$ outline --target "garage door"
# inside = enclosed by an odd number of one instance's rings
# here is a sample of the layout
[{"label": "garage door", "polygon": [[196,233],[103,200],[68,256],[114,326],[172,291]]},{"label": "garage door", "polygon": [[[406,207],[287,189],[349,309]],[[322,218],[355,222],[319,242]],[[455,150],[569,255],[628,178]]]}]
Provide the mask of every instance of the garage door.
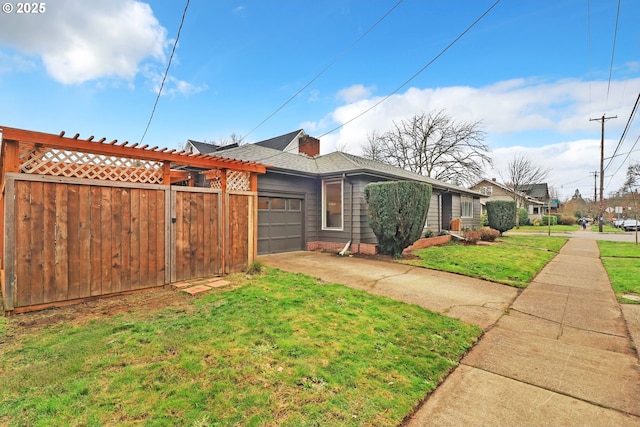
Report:
[{"label": "garage door", "polygon": [[303,249],[303,199],[291,197],[264,197],[260,196],[258,204],[258,253],[261,254],[295,251]]}]

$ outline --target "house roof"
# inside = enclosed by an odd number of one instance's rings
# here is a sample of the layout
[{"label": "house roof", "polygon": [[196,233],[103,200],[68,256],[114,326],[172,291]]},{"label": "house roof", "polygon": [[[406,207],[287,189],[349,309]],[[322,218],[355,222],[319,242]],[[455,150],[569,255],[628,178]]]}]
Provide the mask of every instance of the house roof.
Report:
[{"label": "house roof", "polygon": [[527,194],[532,197],[540,199],[546,199],[548,196],[548,187],[546,183],[536,184],[524,185],[520,187],[521,191]]},{"label": "house roof", "polygon": [[[505,185],[493,180],[483,179],[476,184],[471,188],[474,188],[486,183],[487,184],[495,186],[501,188],[507,192],[514,193],[513,189]],[[524,191],[519,191],[521,197],[522,197],[532,204],[545,204],[538,200]],[[483,195],[485,198],[490,196]],[[543,185],[546,187],[546,184]]]},{"label": "house roof", "polygon": [[459,192],[479,196],[478,192],[407,171],[403,169],[380,162],[342,152],[335,152],[311,158],[295,153],[282,152],[276,149],[264,147],[257,143],[243,145],[236,148],[232,148],[215,154],[217,155],[234,159],[259,162],[269,166],[271,170],[290,172],[303,175],[320,177],[346,173],[356,174],[366,174],[376,176],[382,176],[389,179],[403,179],[414,180],[429,183],[435,188],[446,190],[453,190]]},{"label": "house roof", "polygon": [[188,139],[187,142],[197,149],[199,153],[206,154],[211,153],[215,151],[220,148],[220,146],[214,144],[203,142]]},{"label": "house roof", "polygon": [[261,141],[255,143],[256,145],[281,151],[284,151],[289,144],[299,135],[304,133],[303,128],[298,130],[294,131],[287,134]]},{"label": "house roof", "polygon": [[282,170],[293,171],[308,175],[317,175],[320,173],[314,159],[294,153],[285,152],[275,149],[266,147],[256,144],[246,144],[235,148],[231,148],[222,152],[216,154],[220,156],[239,160],[258,159],[262,159],[265,165],[269,165],[274,168]]}]

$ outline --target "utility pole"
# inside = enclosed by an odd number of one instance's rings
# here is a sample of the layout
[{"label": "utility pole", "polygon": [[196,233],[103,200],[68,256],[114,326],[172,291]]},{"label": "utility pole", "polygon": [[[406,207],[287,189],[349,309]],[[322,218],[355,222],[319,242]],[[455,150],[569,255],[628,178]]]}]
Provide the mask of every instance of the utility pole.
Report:
[{"label": "utility pole", "polygon": [[593,172],[592,172],[594,176],[594,199],[593,197],[594,203],[597,202],[597,181],[598,173],[599,172],[595,171]]},{"label": "utility pole", "polygon": [[601,121],[601,143],[600,172],[600,183],[599,194],[600,198],[599,203],[599,212],[598,227],[600,234],[603,230],[604,208],[603,194],[604,176],[604,137],[605,121],[611,119],[617,118],[617,116],[611,116],[607,117],[603,114],[601,118],[593,118],[589,121]]}]

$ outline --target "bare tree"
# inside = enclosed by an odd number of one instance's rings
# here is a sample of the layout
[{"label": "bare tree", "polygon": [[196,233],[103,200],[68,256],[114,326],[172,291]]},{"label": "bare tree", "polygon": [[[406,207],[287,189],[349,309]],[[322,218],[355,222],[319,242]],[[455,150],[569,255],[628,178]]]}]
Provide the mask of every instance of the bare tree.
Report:
[{"label": "bare tree", "polygon": [[363,157],[381,161],[429,177],[458,185],[473,184],[482,176],[484,167],[492,165],[492,160],[489,154],[489,148],[484,142],[485,132],[480,129],[481,122],[465,123],[458,123],[442,111],[416,115],[409,119],[393,123],[393,128],[382,134],[374,133],[368,136],[368,145],[363,148]]},{"label": "bare tree", "polygon": [[635,163],[628,166],[626,179],[620,191],[623,194],[628,193],[633,191],[633,188],[638,186],[640,179],[640,163]]},{"label": "bare tree", "polygon": [[244,143],[244,138],[234,132],[227,138],[222,138],[218,140],[212,140],[210,143],[217,145],[221,147],[234,144],[241,145]]},{"label": "bare tree", "polygon": [[[525,156],[515,156],[508,164],[507,169],[506,185],[512,192],[512,196],[518,208],[525,206],[526,199],[527,195],[522,191],[529,186],[540,183],[546,179],[551,169],[546,169],[535,165]],[[519,227],[519,216],[516,214],[516,227]]]}]

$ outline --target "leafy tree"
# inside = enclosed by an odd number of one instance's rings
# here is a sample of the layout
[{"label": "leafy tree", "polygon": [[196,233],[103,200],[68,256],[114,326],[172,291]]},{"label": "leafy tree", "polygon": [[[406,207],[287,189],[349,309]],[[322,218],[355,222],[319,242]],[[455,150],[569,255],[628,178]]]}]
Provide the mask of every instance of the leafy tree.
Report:
[{"label": "leafy tree", "polygon": [[432,188],[429,184],[412,181],[390,181],[368,184],[364,189],[364,195],[368,209],[368,220],[371,227],[378,240],[380,252],[397,257],[401,255],[403,250],[420,238],[426,219],[431,197]]},{"label": "leafy tree", "polygon": [[488,201],[486,205],[489,227],[499,231],[501,235],[505,232],[515,227],[516,211],[516,201],[510,201],[498,200],[496,201]]},{"label": "leafy tree", "polygon": [[432,178],[459,185],[472,185],[481,177],[485,166],[493,165],[489,152],[489,148],[484,142],[485,134],[480,128],[480,122],[468,123],[458,123],[442,111],[416,115],[409,119],[393,123],[393,128],[387,132],[380,134],[376,132],[368,136],[368,143],[363,149],[363,157],[383,162]]}]

